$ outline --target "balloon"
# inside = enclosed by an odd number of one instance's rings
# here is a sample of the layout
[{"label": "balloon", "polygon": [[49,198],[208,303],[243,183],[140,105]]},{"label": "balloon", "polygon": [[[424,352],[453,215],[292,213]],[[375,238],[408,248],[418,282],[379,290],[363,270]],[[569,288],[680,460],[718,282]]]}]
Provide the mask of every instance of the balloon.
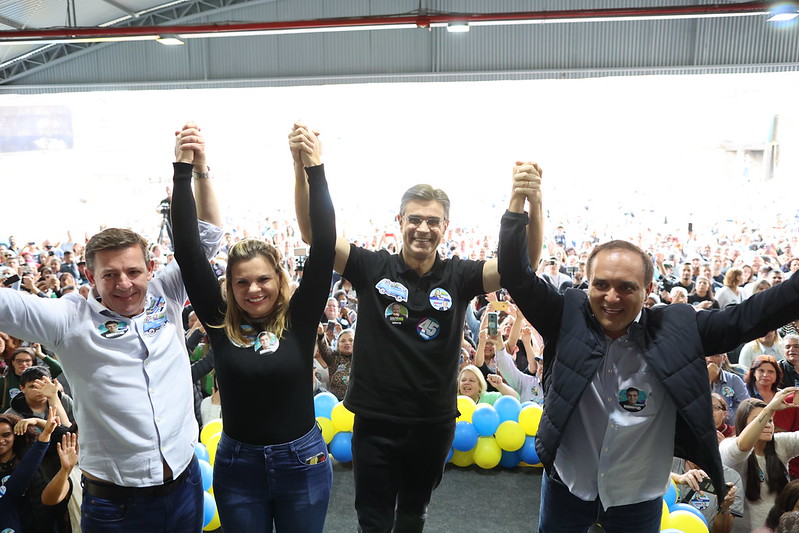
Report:
[{"label": "balloon", "polygon": [[209,457],[209,463],[213,465],[214,463],[219,441],[220,441],[222,434],[221,432],[213,435],[209,438],[206,444]]},{"label": "balloon", "polygon": [[693,506],[689,504],[683,503],[676,503],[670,508],[670,512],[680,511],[678,510],[690,512],[698,516],[704,523],[707,528],[707,521],[703,514],[698,509]]},{"label": "balloon", "polygon": [[335,431],[338,432],[352,432],[354,423],[354,414],[345,407],[343,403],[337,403],[332,409],[330,417]]},{"label": "balloon", "polygon": [[696,515],[689,511],[685,510],[677,510],[670,513],[665,522],[666,529],[675,529],[685,533],[708,533],[708,528],[705,522]]},{"label": "balloon", "polygon": [[315,418],[321,430],[324,441],[329,444],[333,437],[335,433],[334,427],[331,420],[327,418],[319,416]]},{"label": "balloon", "polygon": [[449,462],[452,458],[455,450],[453,449],[455,448],[451,448],[449,452],[447,457],[446,462]]},{"label": "balloon", "polygon": [[200,460],[209,461],[209,454],[206,445],[200,442],[195,443],[195,456]]},{"label": "balloon", "polygon": [[213,480],[213,468],[210,463],[204,460],[198,460],[200,470],[203,488],[203,491],[207,491],[211,488]]},{"label": "balloon", "polygon": [[541,407],[535,404],[524,407],[520,412],[518,419],[519,423],[522,427],[527,435],[536,436],[538,428],[543,411]]},{"label": "balloon", "polygon": [[524,431],[518,422],[510,420],[506,420],[499,425],[495,433],[496,442],[502,450],[513,451],[521,449],[525,442],[526,436]]},{"label": "balloon", "polygon": [[523,445],[520,451],[522,461],[529,464],[534,465],[538,464],[540,461],[535,448],[535,437],[531,436],[527,436]]},{"label": "balloon", "polygon": [[221,523],[218,510],[213,517],[210,523],[206,525],[203,529],[205,531],[215,531],[221,527]]},{"label": "balloon", "polygon": [[352,461],[352,451],[351,446],[352,436],[352,432],[339,432],[332,439],[329,447],[330,452],[337,461],[344,463]]},{"label": "balloon", "polygon": [[203,494],[203,509],[204,517],[203,526],[204,530],[207,526],[209,526],[214,517],[217,513],[217,508],[214,497],[205,491]]},{"label": "balloon", "polygon": [[474,401],[467,396],[459,395],[457,398],[457,406],[459,414],[455,421],[465,421],[472,422],[472,415],[474,411],[476,406]]},{"label": "balloon", "polygon": [[491,405],[485,404],[479,404],[476,408],[472,416],[472,423],[479,434],[485,437],[492,436],[496,430],[499,424],[499,416],[496,411]]},{"label": "balloon", "polygon": [[509,451],[503,450],[499,465],[505,468],[512,468],[517,467],[521,460],[521,451]]},{"label": "balloon", "polygon": [[665,524],[667,519],[670,512],[668,505],[665,499],[663,499],[663,504],[661,522],[661,530],[665,529]]},{"label": "balloon", "polygon": [[498,465],[502,455],[501,450],[497,444],[495,437],[480,437],[474,451],[474,462],[483,469],[490,469],[495,467]]},{"label": "balloon", "polygon": [[669,508],[675,504],[678,498],[678,490],[674,482],[670,480],[667,490],[663,498]]},{"label": "balloon", "polygon": [[457,466],[462,467],[466,467],[474,463],[473,454],[474,456],[474,450],[464,451],[466,452],[455,450],[451,459],[451,462]]},{"label": "balloon", "polygon": [[324,392],[317,394],[314,398],[314,409],[316,417],[324,417],[330,419],[332,410],[339,401],[335,395],[329,392]]},{"label": "balloon", "polygon": [[499,416],[500,423],[507,421],[517,421],[520,413],[521,407],[520,403],[517,398],[510,396],[502,396],[495,401],[493,405]]},{"label": "balloon", "polygon": [[478,441],[478,434],[472,423],[465,421],[460,421],[456,423],[454,439],[452,447],[459,451],[467,451],[473,449],[476,445]]},{"label": "balloon", "polygon": [[222,419],[214,419],[205,424],[202,429],[200,435],[200,441],[208,446],[208,439],[215,434],[222,432]]}]

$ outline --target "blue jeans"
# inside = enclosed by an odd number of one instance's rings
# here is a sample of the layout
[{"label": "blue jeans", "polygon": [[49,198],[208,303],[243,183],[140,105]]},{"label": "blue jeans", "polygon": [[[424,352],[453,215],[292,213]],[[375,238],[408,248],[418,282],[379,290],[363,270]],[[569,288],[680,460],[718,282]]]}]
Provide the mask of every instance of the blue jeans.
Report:
[{"label": "blue jeans", "polygon": [[404,424],[355,416],[352,444],[355,491],[355,507],[357,512],[360,533],[417,533],[423,530],[428,507],[433,491],[441,481],[448,454],[454,438],[455,421],[426,424]]},{"label": "blue jeans", "polygon": [[85,488],[83,495],[81,524],[83,533],[129,532],[134,531],[160,533],[198,533],[202,531],[203,521],[203,496],[201,476],[196,457],[193,457],[188,467],[188,475],[168,493],[160,496],[139,496],[134,489],[129,498],[123,499],[116,498],[110,499],[100,497],[90,494]]},{"label": "blue jeans", "polygon": [[600,524],[607,533],[659,533],[662,510],[662,497],[643,502],[604,509],[599,499],[592,501],[585,501],[573,495],[559,479],[554,479],[544,472],[542,482],[538,533],[585,533],[595,523]]},{"label": "blue jeans", "polygon": [[225,531],[248,533],[263,531],[272,531],[272,523],[276,531],[313,533],[322,532],[327,511],[332,483],[332,465],[319,427],[315,424],[307,434],[291,442],[275,445],[263,446],[241,443],[223,434],[217,449],[214,470],[214,492],[222,527]]}]

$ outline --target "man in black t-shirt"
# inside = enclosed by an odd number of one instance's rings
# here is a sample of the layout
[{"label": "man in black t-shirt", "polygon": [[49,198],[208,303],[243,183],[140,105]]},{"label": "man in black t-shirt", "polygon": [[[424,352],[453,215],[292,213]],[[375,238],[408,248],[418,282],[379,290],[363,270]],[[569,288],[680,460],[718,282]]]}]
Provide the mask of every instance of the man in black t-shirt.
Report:
[{"label": "man in black t-shirt", "polygon": [[[355,415],[352,445],[357,511],[360,531],[422,531],[431,494],[440,481],[453,439],[456,415],[457,374],[466,306],[475,295],[500,289],[496,259],[477,261],[441,258],[437,251],[449,223],[449,199],[443,191],[427,185],[416,185],[403,194],[397,219],[403,242],[399,255],[384,250],[374,252],[350,244],[340,236],[337,240],[335,270],[351,281],[359,296],[358,341],[355,345],[348,388],[344,403]],[[295,166],[296,215],[304,241],[310,241],[307,188],[303,167]],[[290,137],[292,143],[304,143],[307,129],[298,123]],[[536,264],[542,246],[541,237],[530,239],[531,260]],[[537,164],[517,164],[515,174],[538,174]],[[540,220],[540,212],[533,215],[533,219]]]}]

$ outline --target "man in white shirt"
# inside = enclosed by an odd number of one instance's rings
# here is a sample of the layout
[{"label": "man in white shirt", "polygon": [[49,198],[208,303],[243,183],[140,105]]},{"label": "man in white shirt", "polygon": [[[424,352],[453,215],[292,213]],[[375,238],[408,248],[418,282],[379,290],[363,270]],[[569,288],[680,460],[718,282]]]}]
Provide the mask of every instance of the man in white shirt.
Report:
[{"label": "man in white shirt", "polygon": [[[102,531],[199,532],[203,524],[203,499],[199,469],[193,453],[198,431],[193,409],[193,395],[189,363],[185,347],[181,315],[186,296],[177,262],[170,263],[155,280],[146,240],[131,230],[111,228],[94,235],[86,246],[87,274],[93,289],[88,300],[75,293],[59,299],[34,298],[21,292],[0,289],[0,330],[20,338],[43,343],[58,354],[74,394],[74,414],[80,428],[80,462],[84,486],[82,529],[88,533]],[[218,205],[207,173],[203,140],[197,127],[189,123],[177,134],[176,149],[194,152],[195,190],[203,244],[209,259],[217,251],[222,235]],[[112,334],[108,323],[117,322]]]}]

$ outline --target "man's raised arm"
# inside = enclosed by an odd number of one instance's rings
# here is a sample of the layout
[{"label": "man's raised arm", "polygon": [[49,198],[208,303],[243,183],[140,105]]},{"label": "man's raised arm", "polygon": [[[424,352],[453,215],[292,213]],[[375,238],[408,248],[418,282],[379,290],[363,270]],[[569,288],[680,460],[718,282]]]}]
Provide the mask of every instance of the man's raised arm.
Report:
[{"label": "man's raised arm", "polygon": [[[543,244],[543,214],[541,192],[540,188],[542,171],[539,165],[533,162],[523,162],[517,161],[514,167],[513,184],[509,208],[509,212],[524,213],[525,200],[529,200],[530,206],[529,221],[527,227],[527,237],[528,255],[533,269],[538,264]],[[500,279],[497,258],[485,262],[483,273],[483,284],[485,292],[492,292],[500,289]]]},{"label": "man's raised arm", "polygon": [[174,132],[176,136],[175,153],[177,162],[193,163],[194,191],[198,219],[202,220],[221,228],[223,223],[217,197],[215,190],[210,179],[209,167],[207,165],[205,149],[205,142],[200,129],[194,122],[187,122],[181,131]]},{"label": "man's raised arm", "polygon": [[[309,207],[309,192],[307,178],[302,158],[302,153],[311,154],[315,151],[320,152],[321,148],[317,133],[301,123],[295,123],[289,136],[289,144],[294,164],[295,186],[295,213],[302,240],[306,243],[311,244],[311,229]],[[350,245],[346,240],[339,236],[336,240],[336,256],[333,269],[340,274],[344,271],[349,257]]]}]

